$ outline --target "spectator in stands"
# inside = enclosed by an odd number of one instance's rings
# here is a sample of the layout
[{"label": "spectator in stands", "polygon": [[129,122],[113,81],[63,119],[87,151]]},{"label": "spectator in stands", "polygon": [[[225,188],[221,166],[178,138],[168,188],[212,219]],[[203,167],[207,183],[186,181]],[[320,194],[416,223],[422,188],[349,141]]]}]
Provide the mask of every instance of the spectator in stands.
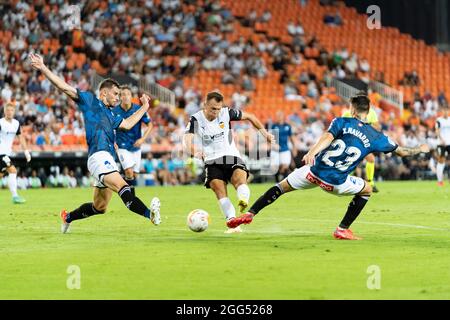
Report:
[{"label": "spectator in stands", "polygon": [[448,102],[444,92],[443,90],[440,90],[438,97],[437,96],[438,102],[439,104],[444,106],[448,106]]},{"label": "spectator in stands", "polygon": [[32,170],[31,177],[28,178],[28,183],[31,189],[32,188],[40,188],[42,187],[42,183],[40,179],[37,175],[37,171],[36,170]]},{"label": "spectator in stands", "polygon": [[244,108],[246,104],[247,104],[249,100],[247,95],[246,95],[241,91],[236,91],[232,96],[232,107],[239,110]]},{"label": "spectator in stands", "polygon": [[374,80],[378,82],[383,83],[383,84],[386,83],[385,78],[384,72],[382,71],[376,71],[375,73]]},{"label": "spectator in stands", "polygon": [[402,84],[406,86],[417,86],[420,84],[420,80],[416,70],[411,71],[413,72],[406,72],[404,73],[404,77],[400,82],[400,84]]},{"label": "spectator in stands", "polygon": [[288,81],[284,86],[284,91],[285,99],[288,101],[304,101],[304,99],[299,93],[298,89],[293,81]]},{"label": "spectator in stands", "polygon": [[289,35],[293,36],[297,36],[297,35],[301,36],[304,35],[304,30],[300,22],[300,19],[298,19],[297,23],[293,23],[295,22],[292,20],[290,20],[287,26],[287,30]]},{"label": "spectator in stands", "polygon": [[346,60],[345,65],[346,70],[348,73],[350,75],[354,77],[355,76],[358,69],[358,58],[356,53],[354,52],[353,51],[349,59]]},{"label": "spectator in stands", "polygon": [[253,91],[255,90],[255,86],[252,80],[248,75],[244,75],[242,78],[242,81],[241,86],[242,90],[246,91],[247,92]]},{"label": "spectator in stands", "polygon": [[13,93],[9,85],[9,83],[5,83],[5,85],[3,89],[1,91],[1,96],[2,100],[6,102],[10,102],[12,97]]},{"label": "spectator in stands", "polygon": [[[355,75],[367,83],[370,73],[375,73],[374,80],[385,83],[384,73],[370,67],[366,59],[361,59],[355,72],[353,59],[346,48],[328,52],[320,43],[318,37],[306,33],[300,21],[293,20],[284,25],[284,31],[293,36],[289,47],[283,44],[283,39],[270,38],[262,33],[257,34],[260,41],[253,43],[248,34],[231,43],[237,21],[229,9],[218,1],[207,1],[201,6],[191,6],[197,2],[175,0],[116,3],[110,1],[100,15],[96,5],[84,5],[81,34],[67,32],[66,14],[69,1],[53,1],[51,11],[40,10],[41,6],[28,5],[24,0],[10,4],[19,10],[4,11],[0,31],[11,31],[12,36],[6,44],[0,47],[0,106],[11,99],[17,104],[17,116],[22,126],[29,126],[32,131],[30,137],[42,148],[58,147],[62,144],[61,134],[69,131],[83,141],[83,119],[71,102],[63,99],[64,95],[56,94],[47,79],[43,81],[21,63],[23,55],[32,50],[44,52],[49,63],[65,80],[84,90],[92,89],[88,81],[90,68],[99,72],[120,71],[137,78],[142,74],[144,79],[173,86],[180,107],[188,113],[197,112],[200,103],[197,80],[204,81],[203,75],[197,75],[202,69],[214,71],[212,79],[242,87],[246,91],[252,86],[258,96],[261,90],[255,78],[278,77],[281,84],[288,84],[286,90],[290,98],[298,99],[304,107],[298,107],[295,119],[303,121],[304,131],[303,144],[308,145],[312,126],[318,118],[316,114],[328,110],[332,112],[341,102],[317,94],[325,82],[333,77],[344,78],[348,75]],[[432,140],[433,130],[432,122],[438,104],[448,103],[445,92],[440,92],[438,97],[428,94],[414,98],[408,116],[403,119],[406,131],[398,134],[398,141],[411,132],[420,140],[424,129],[431,130],[426,136]],[[171,123],[184,122],[166,108],[155,108],[150,112],[160,125],[152,140],[160,145],[176,148],[175,130],[169,127]],[[249,27],[271,18],[270,24],[281,17],[267,10],[258,19],[259,8],[254,8],[244,19]],[[385,130],[401,127],[399,120],[387,113],[383,126]],[[421,84],[419,76],[411,71],[406,78],[407,86],[416,86]],[[329,12],[333,26],[343,21],[338,11],[331,7]],[[297,69],[292,72],[294,66],[313,66],[313,70],[301,72]],[[37,18],[29,20],[25,14],[30,10],[37,10]],[[308,105],[299,93],[306,88]],[[328,68],[317,70],[313,58],[318,64]],[[317,120],[328,126],[327,119]],[[45,172],[41,182],[48,181]],[[320,1],[329,5],[334,1]],[[308,118],[316,119],[307,123]],[[57,177],[53,171],[53,181]],[[182,181],[177,174],[176,180]]]},{"label": "spectator in stands", "polygon": [[87,171],[83,177],[81,179],[80,187],[86,188],[90,188],[92,185],[93,187],[94,179],[90,174],[88,171]]},{"label": "spectator in stands", "polygon": [[263,23],[267,23],[272,19],[272,15],[270,11],[271,10],[265,9],[261,17],[259,18],[259,22]]},{"label": "spectator in stands", "polygon": [[359,67],[360,71],[368,73],[369,71],[370,73],[370,65],[368,61],[364,58],[363,58],[361,59],[360,59],[359,63]]},{"label": "spectator in stands", "polygon": [[323,22],[328,25],[331,26],[340,26],[344,23],[343,22],[342,18],[338,10],[337,10],[333,13],[329,12],[324,15]]},{"label": "spectator in stands", "polygon": [[187,101],[186,100],[185,112],[190,116],[197,112],[200,108],[199,104],[197,103],[197,99],[194,97],[189,97]]},{"label": "spectator in stands", "polygon": [[257,11],[253,8],[250,12],[248,16],[244,18],[243,23],[244,26],[250,27],[254,27],[255,24],[258,18],[257,13]]}]

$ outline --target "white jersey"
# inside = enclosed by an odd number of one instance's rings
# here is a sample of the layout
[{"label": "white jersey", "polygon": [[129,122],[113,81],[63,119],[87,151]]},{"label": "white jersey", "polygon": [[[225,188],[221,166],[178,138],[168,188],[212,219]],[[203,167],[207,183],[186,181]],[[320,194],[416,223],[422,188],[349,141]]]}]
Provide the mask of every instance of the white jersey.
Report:
[{"label": "white jersey", "polygon": [[202,146],[202,152],[204,153],[205,161],[215,160],[224,156],[230,156],[241,157],[239,152],[234,142],[233,137],[232,130],[230,126],[230,121],[234,121],[241,120],[243,111],[231,109],[224,107],[221,110],[217,118],[211,121],[208,121],[205,116],[203,110],[201,110],[191,116],[190,121],[186,129],[186,133],[193,133],[200,139]]},{"label": "white jersey", "polygon": [[16,119],[12,119],[11,122],[7,121],[5,118],[1,118],[0,121],[0,155],[5,155],[10,156],[12,151],[12,146],[14,139],[16,135],[20,135],[21,131],[20,130],[20,124]]},{"label": "white jersey", "polygon": [[449,146],[450,144],[450,117],[445,118],[443,117],[438,117],[436,121],[436,129],[437,127],[440,131],[440,138],[441,136],[444,140],[446,146]]}]

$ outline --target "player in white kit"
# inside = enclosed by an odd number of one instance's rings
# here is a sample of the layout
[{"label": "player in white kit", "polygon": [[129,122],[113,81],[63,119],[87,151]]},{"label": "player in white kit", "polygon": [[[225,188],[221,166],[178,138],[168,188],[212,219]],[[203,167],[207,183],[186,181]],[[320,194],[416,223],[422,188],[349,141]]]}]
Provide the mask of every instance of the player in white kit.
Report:
[{"label": "player in white kit", "polygon": [[15,137],[18,136],[20,143],[25,155],[27,162],[31,162],[31,154],[27,149],[27,145],[25,139],[21,133],[21,128],[19,122],[14,118],[15,110],[15,103],[10,102],[5,105],[4,112],[4,117],[0,119],[0,178],[6,173],[8,173],[8,184],[12,197],[13,203],[18,204],[24,203],[26,200],[19,196],[17,192],[17,171],[10,157],[12,152],[12,145]]},{"label": "player in white kit", "polygon": [[438,162],[436,170],[438,182],[438,186],[443,186],[444,172],[446,164],[446,160],[450,152],[450,120],[448,106],[441,107],[442,112],[442,116],[436,119],[436,128],[437,134],[439,141],[439,145],[437,149],[438,155]]},{"label": "player in white kit", "polygon": [[[248,170],[234,142],[230,122],[235,121],[246,120],[250,121],[255,128],[259,130],[262,134],[270,143],[274,142],[274,137],[269,133],[265,129],[261,122],[252,114],[246,113],[239,110],[230,109],[223,105],[223,96],[218,92],[214,91],[207,94],[203,109],[192,115],[184,136],[184,146],[190,155],[198,157],[203,159],[205,163],[205,187],[213,190],[218,200],[221,209],[227,220],[231,219],[235,217],[235,209],[227,195],[227,183],[230,182],[236,190],[239,203],[240,211],[243,212],[248,205],[250,194],[250,190],[247,184],[248,174]],[[200,138],[202,150],[195,150],[194,137]],[[239,228],[229,229],[226,233],[240,232]]]}]

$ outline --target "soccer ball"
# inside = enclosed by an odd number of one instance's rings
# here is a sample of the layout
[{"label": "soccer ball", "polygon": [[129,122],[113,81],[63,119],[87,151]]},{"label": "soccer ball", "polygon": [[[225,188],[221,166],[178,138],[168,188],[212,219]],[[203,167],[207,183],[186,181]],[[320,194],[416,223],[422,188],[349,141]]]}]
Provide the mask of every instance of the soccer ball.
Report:
[{"label": "soccer ball", "polygon": [[201,209],[195,209],[188,214],[187,220],[187,224],[190,230],[194,231],[195,232],[200,232],[205,231],[208,227],[210,220],[209,214],[205,211]]}]

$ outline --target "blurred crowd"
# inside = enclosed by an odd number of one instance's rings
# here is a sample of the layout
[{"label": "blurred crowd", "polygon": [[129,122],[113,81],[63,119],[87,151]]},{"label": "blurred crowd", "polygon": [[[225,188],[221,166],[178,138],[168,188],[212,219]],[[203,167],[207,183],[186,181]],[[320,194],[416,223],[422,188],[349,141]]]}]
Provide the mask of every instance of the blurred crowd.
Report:
[{"label": "blurred crowd", "polygon": [[[247,18],[239,19],[217,0],[196,0],[86,1],[79,11],[79,22],[71,1],[65,0],[39,1],[17,1],[0,4],[0,112],[7,101],[16,102],[16,117],[22,125],[29,144],[40,150],[62,146],[85,145],[83,117],[73,103],[53,88],[49,81],[31,69],[27,62],[27,54],[32,51],[41,53],[47,65],[70,84],[82,90],[91,89],[90,80],[93,70],[100,72],[125,73],[138,81],[142,75],[147,82],[156,82],[175,91],[177,108],[170,108],[162,104],[154,107],[149,112],[155,127],[143,148],[148,157],[143,163],[142,172],[154,177],[147,182],[164,185],[189,184],[196,180],[197,172],[201,166],[170,156],[181,149],[181,137],[190,115],[200,110],[203,92],[196,85],[186,84],[186,77],[195,77],[200,71],[219,72],[221,83],[234,85],[235,90],[227,99],[227,105],[244,110],[255,94],[255,81],[276,72],[284,89],[284,101],[299,101],[299,108],[286,113],[286,119],[293,127],[297,151],[306,151],[328,126],[333,105],[345,103],[329,98],[329,81],[333,78],[341,79],[355,77],[367,83],[371,78],[384,83],[383,73],[372,70],[368,61],[362,56],[345,48],[328,52],[314,35],[303,28],[300,17],[295,21],[286,21],[286,29],[293,42],[288,44],[267,36],[257,42],[241,36],[237,41],[228,41],[237,24],[250,27],[258,23],[266,23],[272,19],[272,13],[266,9],[260,17],[254,10]],[[393,112],[384,110],[380,104],[381,97],[370,91],[372,103],[380,118],[383,130],[402,145],[412,146],[426,141],[434,149],[437,143],[434,127],[439,105],[449,104],[443,92],[436,96],[416,93],[413,100],[406,103],[403,113],[400,117]],[[19,183],[24,186],[37,187],[37,177],[43,186],[78,186],[91,184],[79,168],[61,168],[61,172],[42,174],[34,172]],[[301,65],[310,59],[327,68],[320,74],[307,68],[295,77],[290,71],[292,66]],[[337,9],[332,8],[322,21],[338,28],[344,22]],[[405,78],[398,81],[413,87],[421,82],[418,72],[405,70]],[[428,163],[404,163],[403,175],[414,174],[415,167],[433,169]],[[382,156],[377,158],[380,167],[401,168],[394,158]],[[244,139],[249,124],[237,124],[236,139]],[[150,156],[156,147],[169,152],[157,159]],[[396,175],[386,168],[386,177]],[[335,1],[322,1],[327,6]],[[299,1],[300,5],[306,5],[307,1]],[[270,60],[263,59],[263,55],[268,55]]]},{"label": "blurred crowd", "polygon": [[[140,173],[137,180],[138,186],[167,186],[196,184],[200,182],[200,177],[203,171],[203,163],[197,159],[182,159],[177,156],[170,157],[166,154],[159,158],[154,158],[152,153],[147,153],[142,160]],[[78,166],[66,166],[52,165],[48,168],[42,167],[35,169],[26,169],[18,168],[17,182],[19,189],[50,188],[74,188],[78,187],[85,188],[93,186],[94,179],[85,168]],[[8,176],[0,178],[0,188],[8,189]]]}]

